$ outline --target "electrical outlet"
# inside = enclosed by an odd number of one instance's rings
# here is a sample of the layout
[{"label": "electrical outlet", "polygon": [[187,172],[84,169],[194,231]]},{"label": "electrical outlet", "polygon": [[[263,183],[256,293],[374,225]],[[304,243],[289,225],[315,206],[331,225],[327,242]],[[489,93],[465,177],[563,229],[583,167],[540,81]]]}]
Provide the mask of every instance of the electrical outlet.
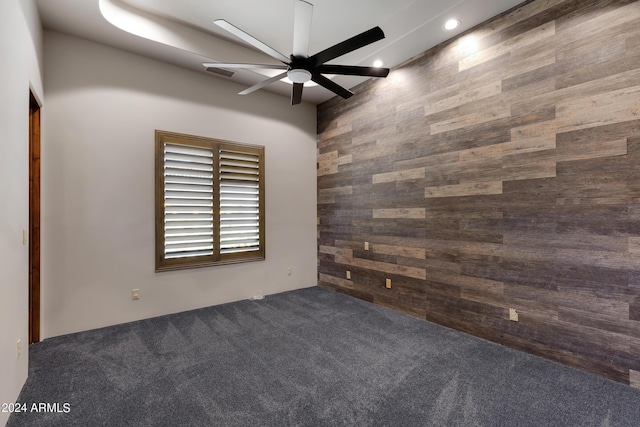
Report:
[{"label": "electrical outlet", "polygon": [[368,251],[369,249],[369,242],[364,242],[364,250]]},{"label": "electrical outlet", "polygon": [[21,339],[19,339],[17,340],[16,349],[16,355],[18,359],[21,355]]},{"label": "electrical outlet", "polygon": [[391,284],[391,279],[387,278],[386,280],[386,284],[385,285],[387,289],[391,289],[392,285]]},{"label": "electrical outlet", "polygon": [[23,231],[23,239],[22,241],[23,245],[26,245],[28,241],[27,232],[27,230],[25,229],[21,230]]},{"label": "electrical outlet", "polygon": [[514,308],[509,308],[509,320],[517,322],[519,321],[518,317],[518,313],[516,309]]},{"label": "electrical outlet", "polygon": [[287,270],[287,275],[290,276],[292,275],[292,269],[290,266]]},{"label": "electrical outlet", "polygon": [[351,272],[347,270],[346,273],[346,278],[349,280],[351,280]]},{"label": "electrical outlet", "polygon": [[139,300],[140,298],[140,289],[132,289],[132,300]]}]

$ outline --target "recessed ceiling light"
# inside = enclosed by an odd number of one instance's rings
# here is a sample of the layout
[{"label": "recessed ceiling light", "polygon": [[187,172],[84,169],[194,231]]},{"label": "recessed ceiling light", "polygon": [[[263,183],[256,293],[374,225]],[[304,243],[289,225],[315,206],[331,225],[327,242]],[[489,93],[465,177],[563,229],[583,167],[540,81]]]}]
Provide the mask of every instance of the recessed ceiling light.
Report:
[{"label": "recessed ceiling light", "polygon": [[383,66],[383,64],[384,64],[382,60],[375,60],[373,64],[373,68],[374,67],[378,68]]},{"label": "recessed ceiling light", "polygon": [[449,19],[444,25],[444,29],[447,30],[451,30],[455,29],[459,27],[461,23],[462,22],[456,19]]}]

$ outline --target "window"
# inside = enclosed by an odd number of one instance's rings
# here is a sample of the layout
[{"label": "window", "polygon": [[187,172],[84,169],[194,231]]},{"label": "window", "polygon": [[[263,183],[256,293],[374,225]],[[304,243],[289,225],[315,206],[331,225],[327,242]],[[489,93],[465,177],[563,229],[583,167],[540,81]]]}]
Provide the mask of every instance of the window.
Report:
[{"label": "window", "polygon": [[156,271],[171,270],[265,259],[264,192],[264,147],[247,145],[207,138],[167,132],[157,130],[155,138],[156,176]]}]

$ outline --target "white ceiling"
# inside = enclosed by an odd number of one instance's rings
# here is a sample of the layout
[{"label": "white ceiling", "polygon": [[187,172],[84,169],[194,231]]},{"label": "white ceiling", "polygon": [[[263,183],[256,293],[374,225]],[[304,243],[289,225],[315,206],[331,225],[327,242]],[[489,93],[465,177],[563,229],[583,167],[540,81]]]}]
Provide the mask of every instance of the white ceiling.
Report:
[{"label": "white ceiling", "polygon": [[[217,76],[203,70],[202,61],[276,63],[273,59],[236,39],[211,23],[216,19],[224,19],[287,56],[292,52],[294,0],[36,0],[45,28],[56,30],[174,64],[219,78],[250,86],[272,75],[268,70],[239,70],[230,78]],[[307,0],[314,4],[309,54],[313,54],[373,27],[380,26],[386,34],[385,39],[331,61],[336,64],[371,66],[375,59],[383,60],[385,67],[391,68],[424,51],[478,24],[519,4],[524,0]],[[316,104],[333,97],[333,93],[321,87],[304,87],[303,101]],[[364,78],[349,76],[329,76],[337,83],[350,88],[362,82]],[[268,85],[267,90],[290,97],[291,86],[283,81]],[[127,20],[119,22],[121,27],[139,34],[135,35],[113,25],[101,14],[101,8],[111,20],[116,12]],[[445,31],[442,24],[450,18],[459,19],[463,25],[453,31]]]}]

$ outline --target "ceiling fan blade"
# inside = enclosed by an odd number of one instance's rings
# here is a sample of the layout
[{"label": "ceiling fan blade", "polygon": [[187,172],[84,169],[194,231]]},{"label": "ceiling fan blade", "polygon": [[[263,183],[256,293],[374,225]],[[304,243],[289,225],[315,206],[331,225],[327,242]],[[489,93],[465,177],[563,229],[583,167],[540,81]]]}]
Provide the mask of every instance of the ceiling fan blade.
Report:
[{"label": "ceiling fan blade", "polygon": [[386,77],[389,73],[391,71],[387,68],[373,67],[353,66],[335,65],[325,64],[316,68],[316,71],[326,74],[351,75],[357,76]]},{"label": "ceiling fan blade", "polygon": [[384,33],[380,27],[375,27],[371,29],[344,41],[326,49],[310,57],[310,62],[313,66],[317,66],[355,50],[375,42],[384,38]]},{"label": "ceiling fan blade", "polygon": [[258,64],[229,63],[203,63],[203,66],[208,69],[211,68],[223,68],[246,69],[276,69],[287,70],[289,66],[285,65]]},{"label": "ceiling fan blade", "polygon": [[331,91],[345,99],[350,97],[355,94],[347,89],[335,83],[334,82],[318,73],[313,73],[312,78],[313,81]]},{"label": "ceiling fan blade", "polygon": [[238,93],[241,95],[247,95],[272,83],[280,80],[286,77],[287,73],[285,72],[265,80],[240,92]]},{"label": "ceiling fan blade", "polygon": [[222,19],[218,19],[213,22],[220,27],[270,56],[286,64],[290,64],[290,59],[274,49],[265,44],[259,40],[233,25]]},{"label": "ceiling fan blade", "polygon": [[295,4],[294,26],[293,39],[293,56],[306,58],[308,55],[308,48],[310,35],[313,10],[313,5],[303,0],[298,0]]},{"label": "ceiling fan blade", "polygon": [[302,99],[302,95],[304,84],[302,83],[294,83],[292,92],[291,105],[296,105],[301,103]]}]

